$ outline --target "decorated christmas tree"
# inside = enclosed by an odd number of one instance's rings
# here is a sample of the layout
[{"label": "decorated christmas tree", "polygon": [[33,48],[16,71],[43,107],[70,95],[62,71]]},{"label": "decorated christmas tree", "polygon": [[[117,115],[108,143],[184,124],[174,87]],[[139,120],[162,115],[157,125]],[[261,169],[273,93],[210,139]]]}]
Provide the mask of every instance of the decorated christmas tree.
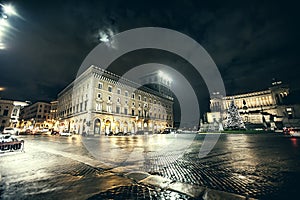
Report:
[{"label": "decorated christmas tree", "polygon": [[233,99],[229,107],[227,112],[227,116],[224,124],[224,128],[227,129],[236,130],[245,129],[245,126],[243,121],[240,115],[239,114],[238,110],[235,104]]}]

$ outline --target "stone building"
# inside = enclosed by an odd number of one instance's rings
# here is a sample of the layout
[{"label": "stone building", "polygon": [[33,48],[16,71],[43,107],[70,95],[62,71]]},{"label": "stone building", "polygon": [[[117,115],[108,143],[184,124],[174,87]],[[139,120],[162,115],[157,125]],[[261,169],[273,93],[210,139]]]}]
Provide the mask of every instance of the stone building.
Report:
[{"label": "stone building", "polygon": [[50,107],[49,120],[54,121],[56,121],[58,119],[58,115],[57,111],[58,107],[58,102],[56,99],[55,101],[51,101],[50,103]]},{"label": "stone building", "polygon": [[173,98],[165,94],[162,94],[147,87],[143,86],[121,77],[108,71],[92,65],[63,90],[58,95],[58,115],[60,122],[60,131],[68,131],[80,134],[84,133],[89,134],[103,134],[123,132],[124,133],[135,133],[139,131],[151,133],[160,131],[167,127],[172,127],[173,121]]},{"label": "stone building", "polygon": [[248,126],[257,125],[262,125],[261,127],[281,128],[286,120],[288,114],[287,113],[290,108],[291,111],[293,106],[285,104],[285,100],[290,93],[289,87],[280,81],[275,81],[270,88],[266,90],[224,97],[216,93],[213,94],[210,101],[210,108],[211,112],[206,113],[207,122],[211,124],[218,122],[223,122],[226,116],[227,110],[233,100],[238,109],[240,114],[243,120]]},{"label": "stone building", "polygon": [[33,104],[23,108],[21,111],[21,117],[22,121],[21,128],[35,128],[39,129],[44,128],[50,128],[49,126],[50,112],[51,104],[46,102],[37,102]]},{"label": "stone building", "polygon": [[17,126],[19,122],[20,112],[21,108],[28,105],[26,102],[16,101],[12,100],[8,100],[0,99],[0,130],[3,130],[4,127],[17,127]]}]

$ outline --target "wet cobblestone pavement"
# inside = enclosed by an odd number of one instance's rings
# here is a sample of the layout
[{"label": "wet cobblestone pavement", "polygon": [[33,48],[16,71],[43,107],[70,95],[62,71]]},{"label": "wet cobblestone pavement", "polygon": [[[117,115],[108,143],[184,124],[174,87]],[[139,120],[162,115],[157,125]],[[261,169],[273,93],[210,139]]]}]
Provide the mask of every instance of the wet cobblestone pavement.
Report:
[{"label": "wet cobblestone pavement", "polygon": [[120,200],[133,199],[160,200],[168,200],[172,199],[181,200],[187,199],[191,200],[195,199],[187,195],[178,193],[178,192],[167,190],[162,190],[158,188],[154,188],[147,187],[140,185],[133,185],[129,186],[123,186],[105,191],[107,192],[100,193],[88,199],[91,200],[114,199]]},{"label": "wet cobblestone pavement", "polygon": [[[198,158],[199,150],[203,141],[204,135],[198,135],[188,148],[183,151],[176,151],[174,146],[159,152],[156,144],[163,145],[172,139],[172,135],[154,135],[147,138],[142,136],[136,137],[100,137],[88,138],[100,146],[102,157],[96,159],[86,148],[79,136],[68,137],[50,136],[23,136],[25,143],[25,153],[10,153],[0,154],[0,199],[193,199],[193,196],[167,186],[177,183],[183,183],[190,187],[201,188],[207,188],[217,191],[241,195],[246,198],[269,199],[298,199],[298,187],[300,180],[300,139],[291,138],[276,134],[262,134],[258,135],[250,134],[248,135],[222,135],[213,150],[204,158]],[[142,182],[150,174],[166,178],[171,182],[167,183],[156,181]],[[205,197],[204,191],[196,193],[195,199],[215,199]],[[133,170],[141,172],[131,176],[125,175]],[[130,155],[135,150],[139,153]],[[119,156],[118,148],[122,150]],[[224,197],[220,199],[233,199]]]},{"label": "wet cobblestone pavement", "polygon": [[175,181],[208,187],[214,189],[242,195],[246,197],[252,197],[262,199],[285,199],[289,196],[297,199],[298,190],[295,184],[299,185],[300,181],[300,164],[299,139],[269,134],[271,135],[222,135],[218,143],[207,157],[200,159],[197,157],[201,144],[197,141],[202,140],[203,136],[199,135],[186,153],[180,158],[174,161],[174,157],[178,156],[171,153],[163,156],[153,156],[149,158],[147,165],[143,166],[140,170],[144,170],[151,174],[159,175]]}]

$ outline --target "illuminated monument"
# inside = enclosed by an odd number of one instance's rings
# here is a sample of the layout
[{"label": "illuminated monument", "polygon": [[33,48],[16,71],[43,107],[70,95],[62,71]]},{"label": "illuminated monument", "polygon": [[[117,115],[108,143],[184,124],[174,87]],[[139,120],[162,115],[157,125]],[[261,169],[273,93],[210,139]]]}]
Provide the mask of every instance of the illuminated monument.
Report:
[{"label": "illuminated monument", "polygon": [[[231,104],[233,99],[236,106],[243,121],[247,127],[251,129],[256,127],[273,129],[280,128],[284,126],[293,126],[292,123],[299,123],[294,119],[298,117],[297,115],[298,105],[293,105],[285,104],[285,100],[290,93],[289,87],[280,81],[274,81],[269,89],[266,90],[236,95],[223,97],[217,92],[213,94],[210,100],[210,108],[211,112],[206,113],[206,118],[208,123],[211,124],[215,122],[225,123],[227,111]],[[218,111],[223,109],[223,112]]]}]

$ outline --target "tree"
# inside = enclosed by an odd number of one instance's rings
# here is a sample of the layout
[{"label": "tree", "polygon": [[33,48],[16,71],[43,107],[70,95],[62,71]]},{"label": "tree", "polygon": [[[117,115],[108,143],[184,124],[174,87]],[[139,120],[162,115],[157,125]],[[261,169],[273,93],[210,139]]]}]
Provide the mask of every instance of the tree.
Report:
[{"label": "tree", "polygon": [[227,116],[224,124],[224,128],[226,129],[237,130],[241,129],[245,129],[245,126],[243,121],[241,117],[235,104],[233,99],[229,107],[227,112]]}]

